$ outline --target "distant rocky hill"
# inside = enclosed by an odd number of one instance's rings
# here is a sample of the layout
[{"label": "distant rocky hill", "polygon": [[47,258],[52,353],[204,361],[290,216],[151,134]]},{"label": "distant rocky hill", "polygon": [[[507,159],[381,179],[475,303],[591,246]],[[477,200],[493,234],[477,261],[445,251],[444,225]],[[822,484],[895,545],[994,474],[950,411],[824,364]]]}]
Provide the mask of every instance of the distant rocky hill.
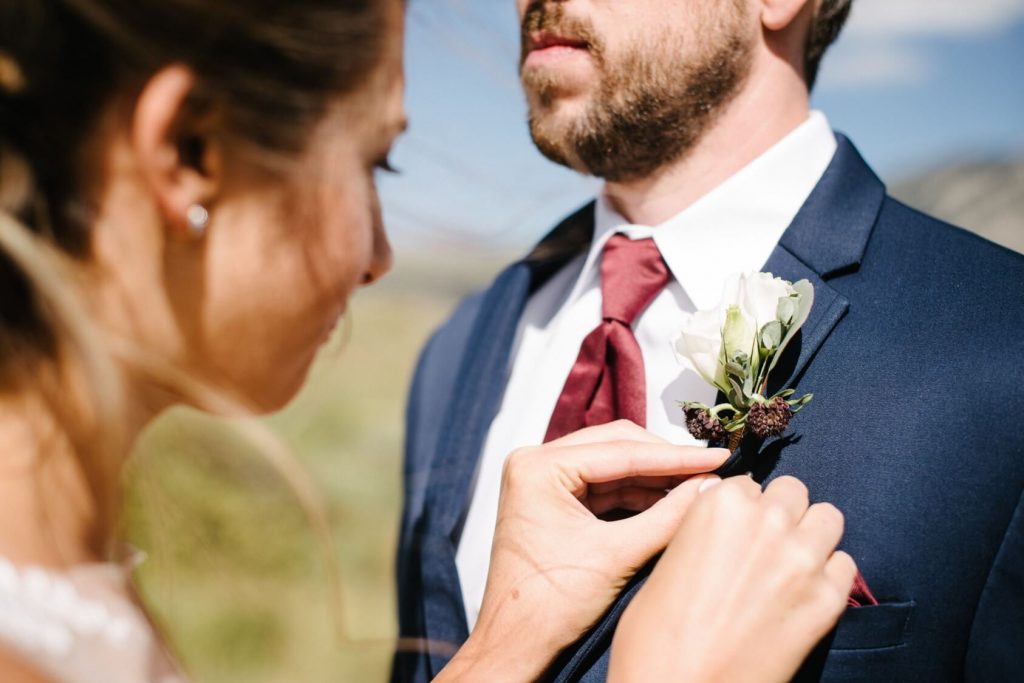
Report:
[{"label": "distant rocky hill", "polygon": [[944,167],[892,185],[891,192],[907,204],[952,223],[974,231],[986,238],[1020,252],[1024,252],[1024,159],[1013,161],[964,164]]}]

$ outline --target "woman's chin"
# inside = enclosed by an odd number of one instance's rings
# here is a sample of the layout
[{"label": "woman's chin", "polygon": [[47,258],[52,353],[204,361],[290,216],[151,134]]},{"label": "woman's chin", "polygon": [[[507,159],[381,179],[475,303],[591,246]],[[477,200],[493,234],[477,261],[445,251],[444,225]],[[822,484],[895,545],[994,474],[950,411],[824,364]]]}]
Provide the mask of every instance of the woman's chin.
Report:
[{"label": "woman's chin", "polygon": [[286,375],[282,373],[263,384],[250,394],[250,401],[255,411],[261,414],[276,412],[287,406],[298,393],[305,383],[312,365],[312,359],[294,371]]},{"label": "woman's chin", "polygon": [[238,357],[226,352],[218,355],[220,362],[213,366],[208,366],[198,373],[202,381],[220,396],[211,396],[207,401],[200,396],[189,396],[185,401],[206,412],[228,416],[251,416],[276,412],[287,406],[303,387],[320,350],[328,337],[310,334],[300,344],[276,345],[269,341],[259,357]]},{"label": "woman's chin", "polygon": [[258,416],[276,412],[287,406],[304,385],[312,365],[314,354],[308,359],[277,367],[271,372],[248,376],[240,381],[227,381],[222,384],[224,396],[229,401],[216,401],[216,405],[203,404],[197,407],[213,414],[228,417]]}]

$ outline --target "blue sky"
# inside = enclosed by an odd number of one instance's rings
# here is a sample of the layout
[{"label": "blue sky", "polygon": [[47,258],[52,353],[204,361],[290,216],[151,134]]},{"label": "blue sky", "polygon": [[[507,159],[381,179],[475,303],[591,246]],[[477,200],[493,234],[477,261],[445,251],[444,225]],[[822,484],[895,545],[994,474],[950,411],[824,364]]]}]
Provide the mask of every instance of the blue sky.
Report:
[{"label": "blue sky", "polygon": [[[396,147],[392,161],[402,174],[380,179],[386,222],[398,249],[430,244],[500,251],[526,248],[563,216],[595,193],[598,183],[549,163],[534,150],[525,125],[525,108],[517,80],[518,32],[513,0],[411,0],[408,12],[406,50],[407,99],[411,128]],[[849,135],[886,182],[944,163],[1024,156],[1024,0],[855,0],[852,17],[842,37],[826,56],[813,100],[828,115],[835,128]]]}]

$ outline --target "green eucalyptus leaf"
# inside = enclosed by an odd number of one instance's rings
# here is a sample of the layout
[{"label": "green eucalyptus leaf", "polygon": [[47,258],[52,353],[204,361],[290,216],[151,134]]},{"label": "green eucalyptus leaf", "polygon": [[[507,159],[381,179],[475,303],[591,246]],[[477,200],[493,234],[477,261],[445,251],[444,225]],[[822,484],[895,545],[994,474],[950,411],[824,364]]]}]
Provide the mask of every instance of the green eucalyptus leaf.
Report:
[{"label": "green eucalyptus leaf", "polygon": [[729,403],[716,404],[717,405],[710,409],[712,416],[716,417],[720,417],[722,412],[729,411],[733,413],[737,412],[736,408]]},{"label": "green eucalyptus leaf", "polygon": [[747,373],[746,368],[742,365],[735,362],[728,362],[725,367],[727,374],[741,380]]},{"label": "green eucalyptus leaf", "polygon": [[776,314],[776,320],[782,325],[787,327],[793,324],[799,310],[799,296],[779,297]]},{"label": "green eucalyptus leaf", "polygon": [[723,428],[728,432],[735,432],[743,429],[746,425],[746,420],[747,416],[745,412],[739,414],[728,422],[723,423]]},{"label": "green eucalyptus leaf", "polygon": [[780,345],[783,338],[783,325],[777,320],[768,323],[763,326],[760,332],[759,339],[761,347],[768,352],[775,350]]},{"label": "green eucalyptus leaf", "polygon": [[730,377],[729,379],[732,390],[732,394],[731,396],[734,404],[739,404],[742,406],[746,406],[746,397],[740,384],[734,379]]},{"label": "green eucalyptus leaf", "polygon": [[761,352],[759,344],[757,339],[754,339],[753,344],[754,348],[750,357],[749,370],[749,375],[756,378],[760,374],[760,370],[765,362],[765,357]]},{"label": "green eucalyptus leaf", "polygon": [[813,394],[807,394],[797,399],[786,402],[790,407],[793,414],[797,413],[805,407],[813,398]]},{"label": "green eucalyptus leaf", "polygon": [[792,285],[796,294],[786,299],[796,304],[796,312],[790,325],[786,326],[785,335],[764,376],[767,377],[781,356],[783,351],[806,321],[814,302],[814,288],[807,280],[800,280]]},{"label": "green eucalyptus leaf", "polygon": [[722,328],[723,345],[726,359],[735,360],[742,354],[744,360],[748,358],[747,354],[749,342],[754,333],[749,322],[737,305],[728,306],[725,323]]}]

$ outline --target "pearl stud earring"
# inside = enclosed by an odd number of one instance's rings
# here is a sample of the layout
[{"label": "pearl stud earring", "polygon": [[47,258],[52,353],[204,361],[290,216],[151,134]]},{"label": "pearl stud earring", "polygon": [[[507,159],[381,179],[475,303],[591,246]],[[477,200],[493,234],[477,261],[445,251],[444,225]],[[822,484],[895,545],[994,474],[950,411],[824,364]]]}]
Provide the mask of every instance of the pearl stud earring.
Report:
[{"label": "pearl stud earring", "polygon": [[204,234],[209,222],[209,212],[205,207],[199,204],[192,204],[187,210],[186,217],[191,234],[195,237],[200,237]]}]

